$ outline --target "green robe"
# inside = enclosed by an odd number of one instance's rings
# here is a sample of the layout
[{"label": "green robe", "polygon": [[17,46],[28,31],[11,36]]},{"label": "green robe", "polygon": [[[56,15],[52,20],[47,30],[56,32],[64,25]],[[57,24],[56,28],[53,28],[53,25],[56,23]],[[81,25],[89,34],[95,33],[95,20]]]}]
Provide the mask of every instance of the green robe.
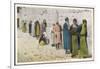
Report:
[{"label": "green robe", "polygon": [[22,32],[26,33],[25,32],[27,31],[26,24],[23,24],[22,28]]},{"label": "green robe", "polygon": [[78,55],[78,34],[77,29],[78,25],[76,28],[73,28],[73,26],[71,26],[71,30],[72,38],[72,57],[74,57]]},{"label": "green robe", "polygon": [[83,23],[82,25],[82,29],[80,33],[80,49],[79,54],[80,58],[85,58],[89,55],[88,54],[87,41],[87,37],[86,39],[87,33],[87,27],[86,23]]},{"label": "green robe", "polygon": [[40,34],[40,26],[39,22],[36,22],[35,25],[35,35],[37,38]]},{"label": "green robe", "polygon": [[78,55],[78,40],[77,35],[72,35],[72,56],[74,56]]}]

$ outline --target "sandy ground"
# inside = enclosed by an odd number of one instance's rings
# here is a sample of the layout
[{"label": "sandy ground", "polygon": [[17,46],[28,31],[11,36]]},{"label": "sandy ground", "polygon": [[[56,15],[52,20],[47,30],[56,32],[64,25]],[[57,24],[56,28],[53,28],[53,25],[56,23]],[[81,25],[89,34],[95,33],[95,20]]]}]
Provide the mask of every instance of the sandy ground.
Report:
[{"label": "sandy ground", "polygon": [[71,54],[65,54],[65,53],[64,49],[60,49],[56,50],[56,48],[51,46],[50,44],[48,45],[43,46],[39,46],[38,41],[35,37],[30,36],[28,33],[24,33],[19,30],[17,30],[17,62],[20,62],[18,63],[23,62],[31,62],[40,61],[44,61],[59,60],[70,59],[71,58]]}]

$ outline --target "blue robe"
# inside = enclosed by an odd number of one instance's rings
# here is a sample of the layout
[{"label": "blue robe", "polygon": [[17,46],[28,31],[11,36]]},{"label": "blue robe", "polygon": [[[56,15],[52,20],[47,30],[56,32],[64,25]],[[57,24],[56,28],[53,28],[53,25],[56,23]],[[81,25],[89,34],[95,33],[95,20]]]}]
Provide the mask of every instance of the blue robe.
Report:
[{"label": "blue robe", "polygon": [[70,50],[71,52],[71,34],[69,30],[68,31],[68,26],[65,22],[64,24],[63,27],[63,36],[64,48],[66,50]]}]

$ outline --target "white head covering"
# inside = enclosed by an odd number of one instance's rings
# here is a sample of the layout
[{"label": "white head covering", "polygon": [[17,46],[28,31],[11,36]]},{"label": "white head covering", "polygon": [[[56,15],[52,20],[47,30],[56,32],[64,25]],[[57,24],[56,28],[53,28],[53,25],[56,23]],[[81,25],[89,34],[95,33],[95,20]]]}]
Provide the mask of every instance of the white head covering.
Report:
[{"label": "white head covering", "polygon": [[45,32],[43,32],[44,36],[47,37],[47,33]]}]

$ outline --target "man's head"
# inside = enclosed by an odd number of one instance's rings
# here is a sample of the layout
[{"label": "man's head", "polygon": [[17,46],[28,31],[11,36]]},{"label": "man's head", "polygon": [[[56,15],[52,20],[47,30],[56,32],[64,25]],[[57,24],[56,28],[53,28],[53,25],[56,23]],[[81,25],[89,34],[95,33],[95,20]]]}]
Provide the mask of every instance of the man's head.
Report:
[{"label": "man's head", "polygon": [[69,22],[69,18],[67,17],[66,16],[65,21]]},{"label": "man's head", "polygon": [[52,25],[55,26],[55,24]]},{"label": "man's head", "polygon": [[56,22],[57,25],[59,25],[59,22]]},{"label": "man's head", "polygon": [[43,23],[46,23],[46,19],[45,20],[44,18]]},{"label": "man's head", "polygon": [[87,23],[87,20],[85,19],[83,19],[83,23]]},{"label": "man's head", "polygon": [[32,23],[32,20],[29,22]]},{"label": "man's head", "polygon": [[77,19],[75,17],[73,20],[73,24],[77,24]]}]

